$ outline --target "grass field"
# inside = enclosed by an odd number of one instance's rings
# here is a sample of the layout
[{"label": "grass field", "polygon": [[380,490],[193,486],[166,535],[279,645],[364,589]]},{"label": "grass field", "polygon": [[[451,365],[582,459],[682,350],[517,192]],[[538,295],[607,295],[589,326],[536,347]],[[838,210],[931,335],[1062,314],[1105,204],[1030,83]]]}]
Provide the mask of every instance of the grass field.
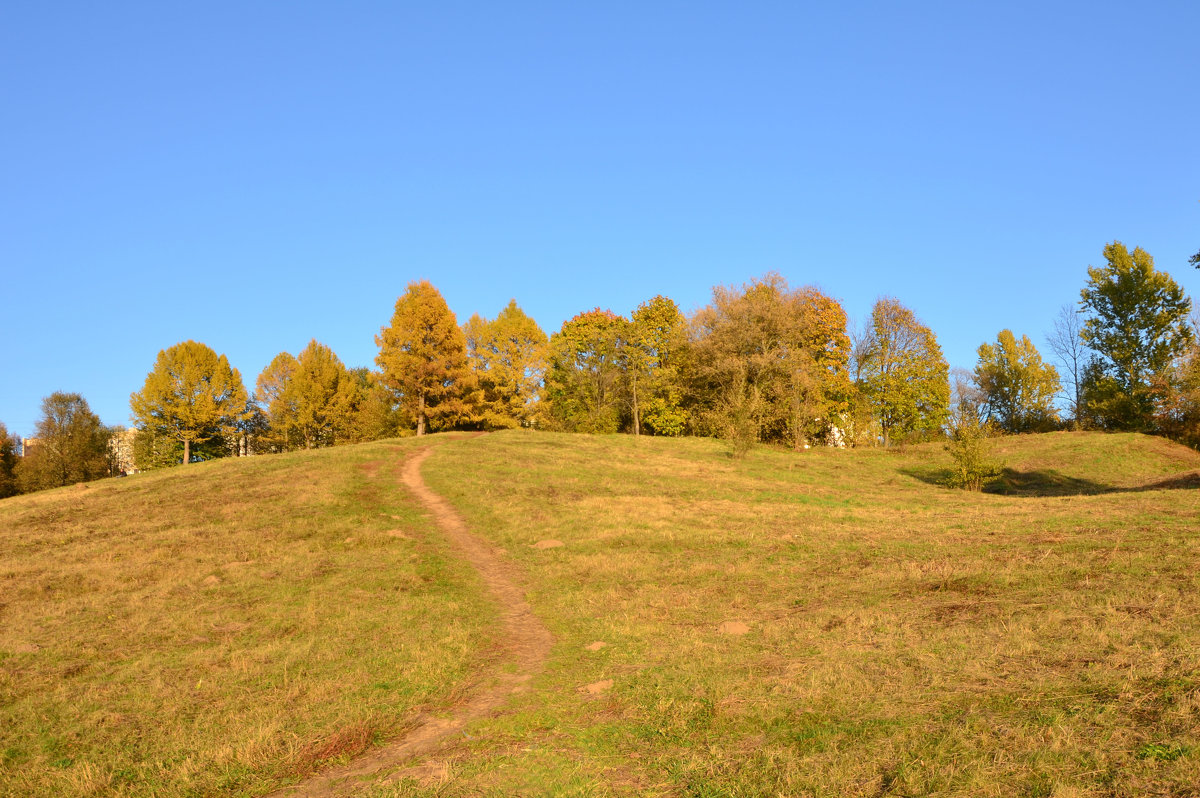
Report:
[{"label": "grass field", "polygon": [[446,552],[397,483],[398,464],[412,445],[402,442],[209,463],[0,501],[0,796],[128,795],[132,796],[255,795],[347,757],[402,729],[417,707],[448,707],[483,654],[495,610],[481,600],[474,574]]},{"label": "grass field", "polygon": [[[1005,475],[983,494],[949,491],[938,483],[949,462],[936,445],[899,452],[759,449],[736,461],[715,441],[572,436],[512,432],[471,439],[436,436],[424,477],[523,574],[530,602],[557,639],[547,668],[503,715],[479,723],[437,758],[436,778],[365,789],[364,795],[812,795],[1177,796],[1200,794],[1200,494],[1195,487],[1200,454],[1137,435],[1056,434],[1003,439],[998,448]],[[448,706],[484,656],[495,612],[395,483],[397,465],[413,441],[205,465],[0,502],[0,714],[0,794],[254,795],[399,730],[417,706]]]}]

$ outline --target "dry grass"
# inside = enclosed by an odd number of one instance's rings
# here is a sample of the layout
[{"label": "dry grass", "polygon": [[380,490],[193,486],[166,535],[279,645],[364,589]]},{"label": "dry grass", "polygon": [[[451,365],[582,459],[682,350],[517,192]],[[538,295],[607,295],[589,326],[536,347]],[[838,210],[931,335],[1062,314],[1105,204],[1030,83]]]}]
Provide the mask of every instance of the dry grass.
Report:
[{"label": "dry grass", "polygon": [[[917,447],[905,453],[817,451],[799,454],[761,449],[735,462],[714,442],[505,434],[446,446],[427,464],[427,480],[461,507],[472,526],[494,539],[530,578],[532,602],[559,639],[551,667],[516,713],[473,730],[478,741],[450,754],[441,783],[378,789],[374,794],[761,795],[1195,795],[1200,783],[1200,500],[1193,490],[1147,488],[1200,465],[1197,453],[1143,436],[1047,436],[1005,440],[1010,469],[1047,470],[1105,487],[1098,495],[1005,496],[948,491],[922,478],[947,464],[939,447]],[[577,689],[609,678],[614,687],[598,696]],[[744,636],[721,632],[727,620],[747,624]],[[530,545],[549,537],[565,546],[540,551]]]},{"label": "dry grass", "polygon": [[204,464],[11,499],[0,506],[0,796],[257,794],[355,754],[396,731],[420,708],[446,706],[477,660],[491,616],[472,573],[447,554],[398,482],[399,464],[410,444],[400,443]]},{"label": "dry grass", "polygon": [[[757,450],[735,461],[715,442],[508,433],[467,440],[441,438],[424,474],[526,577],[529,599],[558,641],[547,669],[504,715],[474,724],[459,744],[417,765],[400,784],[367,788],[368,795],[882,796],[886,795],[1073,796],[1198,795],[1200,772],[1200,494],[1189,488],[1200,454],[1141,436],[1055,435],[1005,439],[1001,456],[1022,480],[1009,495],[951,492],[936,483],[948,460],[939,447],[915,447],[903,453]],[[397,452],[381,444],[221,464],[4,501],[0,510],[0,795],[252,795],[358,752],[401,727],[418,705],[450,706],[485,651],[494,610],[479,599],[478,585],[443,550],[407,497],[394,490]]]}]

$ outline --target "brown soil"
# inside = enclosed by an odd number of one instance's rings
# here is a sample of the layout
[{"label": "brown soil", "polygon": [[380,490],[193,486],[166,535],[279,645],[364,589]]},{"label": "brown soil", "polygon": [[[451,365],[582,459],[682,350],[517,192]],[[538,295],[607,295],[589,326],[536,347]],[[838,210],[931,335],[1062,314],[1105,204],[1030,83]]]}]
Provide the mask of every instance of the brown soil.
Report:
[{"label": "brown soil", "polygon": [[320,774],[270,795],[293,798],[325,798],[349,795],[368,786],[405,777],[434,778],[443,769],[437,762],[415,763],[415,759],[448,745],[448,738],[464,729],[469,723],[500,711],[510,695],[527,689],[527,683],[542,670],[553,642],[550,632],[533,613],[516,582],[516,575],[489,544],[471,534],[457,512],[423,482],[419,467],[432,451],[427,448],[416,453],[403,465],[402,482],[424,504],[447,539],[476,570],[502,611],[499,656],[468,690],[469,695],[444,718],[425,714],[415,719],[415,726],[402,736],[346,765]]},{"label": "brown soil", "polygon": [[595,682],[578,688],[578,691],[594,695],[606,692],[612,688],[614,684],[614,680],[608,679]]},{"label": "brown soil", "polygon": [[724,634],[728,634],[738,636],[749,633],[749,627],[746,623],[738,621],[727,621],[719,624],[718,631]]}]

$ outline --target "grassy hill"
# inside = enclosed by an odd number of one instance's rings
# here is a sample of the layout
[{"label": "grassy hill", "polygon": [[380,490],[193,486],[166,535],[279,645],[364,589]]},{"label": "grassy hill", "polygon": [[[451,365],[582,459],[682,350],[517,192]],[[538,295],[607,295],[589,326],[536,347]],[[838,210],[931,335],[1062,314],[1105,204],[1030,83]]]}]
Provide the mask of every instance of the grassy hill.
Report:
[{"label": "grassy hill", "polygon": [[472,571],[451,557],[396,482],[399,462],[413,447],[406,441],[296,454],[215,462],[16,497],[0,504],[0,795],[252,795],[307,773],[323,761],[353,754],[402,729],[417,708],[450,706],[479,658],[495,610],[484,602]]},{"label": "grassy hill", "polygon": [[[546,672],[500,716],[474,725],[421,780],[365,789],[363,795],[1091,795],[1195,794],[1200,781],[1200,493],[1193,487],[1200,454],[1156,439],[1135,435],[1058,434],[1004,439],[997,454],[1009,468],[990,494],[951,492],[937,483],[948,462],[940,447],[913,447],[904,452],[760,449],[736,461],[715,441],[572,436],[512,432],[471,439],[436,436],[425,478],[524,575],[531,605],[557,638]],[[410,440],[284,456],[221,462],[0,501],[0,717],[0,794],[255,795],[401,730],[418,708],[450,707],[487,653],[495,615],[473,574],[452,557],[396,480],[399,463],[416,445]]]}]

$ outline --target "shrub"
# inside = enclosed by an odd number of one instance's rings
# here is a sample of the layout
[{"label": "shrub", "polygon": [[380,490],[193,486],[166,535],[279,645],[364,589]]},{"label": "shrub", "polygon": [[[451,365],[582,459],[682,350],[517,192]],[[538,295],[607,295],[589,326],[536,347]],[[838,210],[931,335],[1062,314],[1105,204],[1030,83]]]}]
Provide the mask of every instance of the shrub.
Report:
[{"label": "shrub", "polygon": [[991,460],[991,432],[990,428],[974,419],[965,419],[951,429],[950,438],[945,447],[952,457],[953,464],[948,482],[951,487],[976,491],[982,490],[984,483],[1001,472],[1001,466]]}]

